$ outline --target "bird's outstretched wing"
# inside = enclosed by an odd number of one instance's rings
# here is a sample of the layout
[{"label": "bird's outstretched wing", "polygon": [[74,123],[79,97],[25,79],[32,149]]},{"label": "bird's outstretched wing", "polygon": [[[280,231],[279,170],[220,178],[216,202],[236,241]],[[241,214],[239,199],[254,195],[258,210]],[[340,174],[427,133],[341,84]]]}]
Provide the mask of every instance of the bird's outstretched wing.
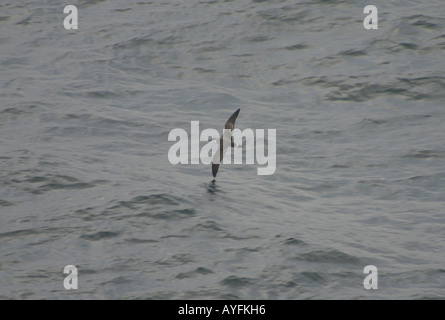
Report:
[{"label": "bird's outstretched wing", "polygon": [[219,164],[212,163],[212,173],[213,177],[216,177],[217,171],[218,173],[219,165]]},{"label": "bird's outstretched wing", "polygon": [[[212,162],[212,171],[213,177],[216,177],[219,167],[220,164],[224,155],[223,145],[222,136],[220,139],[220,149],[219,151],[220,163],[216,163]],[[234,112],[225,123],[225,129],[230,129],[231,131],[234,129],[236,120],[240,111],[240,108]],[[214,156],[218,157],[218,153]],[[232,140],[232,147],[233,145],[233,138]]]},{"label": "bird's outstretched wing", "polygon": [[240,111],[240,108],[234,112],[229,118],[225,124],[225,129],[228,129],[233,130],[235,126],[235,122]]}]

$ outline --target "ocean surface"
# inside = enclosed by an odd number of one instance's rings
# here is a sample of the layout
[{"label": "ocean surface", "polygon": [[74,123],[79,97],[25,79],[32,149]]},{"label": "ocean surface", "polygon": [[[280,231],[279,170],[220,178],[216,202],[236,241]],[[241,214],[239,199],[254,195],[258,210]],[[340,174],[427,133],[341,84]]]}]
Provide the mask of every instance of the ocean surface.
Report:
[{"label": "ocean surface", "polygon": [[[442,0],[366,1],[211,1],[55,1],[7,0],[0,3],[0,299],[445,299],[445,7]],[[200,121],[200,127],[222,130],[226,120],[238,108],[242,108],[235,125],[240,129],[276,129],[276,172],[271,175],[258,175],[259,163],[222,165],[215,180],[208,164],[171,164],[167,156],[174,142],[167,139],[170,131],[179,127],[190,133],[192,121]],[[378,29],[365,30],[363,8],[370,3],[378,8]],[[64,29],[64,8],[69,3],[78,8],[78,29]],[[66,265],[74,265],[78,271],[78,289],[65,290]],[[376,281],[377,289],[365,289],[365,266],[377,267]]]}]

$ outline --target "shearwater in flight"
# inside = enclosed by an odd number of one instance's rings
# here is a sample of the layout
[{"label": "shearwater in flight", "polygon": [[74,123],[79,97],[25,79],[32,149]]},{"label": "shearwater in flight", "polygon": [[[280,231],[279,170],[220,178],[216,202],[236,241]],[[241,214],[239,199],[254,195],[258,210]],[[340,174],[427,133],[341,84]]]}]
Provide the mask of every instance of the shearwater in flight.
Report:
[{"label": "shearwater in flight", "polygon": [[[213,177],[216,177],[217,171],[218,173],[219,166],[229,146],[235,147],[234,140],[233,142],[232,132],[235,126],[235,122],[239,113],[240,108],[234,112],[229,118],[225,124],[225,129],[229,130],[224,130],[219,142],[220,146],[219,151],[215,155],[213,159],[212,166],[212,171]],[[219,157],[219,163],[215,160]]]}]

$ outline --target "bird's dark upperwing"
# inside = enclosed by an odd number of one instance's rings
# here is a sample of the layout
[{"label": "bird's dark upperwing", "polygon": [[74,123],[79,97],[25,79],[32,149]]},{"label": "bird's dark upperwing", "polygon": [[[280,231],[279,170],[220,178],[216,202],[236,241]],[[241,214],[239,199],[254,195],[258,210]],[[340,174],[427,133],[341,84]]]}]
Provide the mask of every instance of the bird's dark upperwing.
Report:
[{"label": "bird's dark upperwing", "polygon": [[[223,146],[223,139],[220,138],[220,143],[219,154],[220,162],[218,163],[213,163],[212,161],[212,171],[213,177],[216,177],[217,171],[218,173],[219,166],[222,161],[224,155]],[[214,156],[218,156],[218,152],[217,154]]]},{"label": "bird's dark upperwing", "polygon": [[[240,108],[234,112],[229,118],[225,124],[225,129],[228,129],[233,130],[235,126],[235,122],[237,118],[240,111]],[[218,173],[219,166],[220,164],[212,163],[212,171],[213,177],[216,177],[217,171]],[[220,162],[221,164],[222,159],[224,155],[223,148],[223,138],[221,135],[220,142]],[[232,139],[232,147],[233,145],[233,137]]]},{"label": "bird's dark upperwing", "polygon": [[233,130],[235,126],[235,122],[240,111],[240,108],[234,112],[230,117],[225,124],[225,129],[228,129]]},{"label": "bird's dark upperwing", "polygon": [[218,173],[219,165],[219,164],[212,163],[212,173],[213,177],[216,177],[217,171]]}]

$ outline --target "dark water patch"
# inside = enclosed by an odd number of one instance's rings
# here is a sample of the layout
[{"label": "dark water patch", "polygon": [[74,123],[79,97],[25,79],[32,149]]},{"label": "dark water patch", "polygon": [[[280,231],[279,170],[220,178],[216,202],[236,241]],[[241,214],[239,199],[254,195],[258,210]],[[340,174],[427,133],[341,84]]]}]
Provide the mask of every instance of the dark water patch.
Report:
[{"label": "dark water patch", "polygon": [[144,46],[156,43],[151,34],[149,35],[136,37],[113,44],[109,47],[106,47],[106,49],[110,49],[111,48],[115,53],[116,51],[128,49],[135,50],[140,46]]},{"label": "dark water patch", "polygon": [[287,86],[292,85],[299,82],[298,76],[291,76],[284,79],[282,79],[272,82],[271,85],[279,87],[280,86]]},{"label": "dark water patch", "polygon": [[64,183],[65,184],[59,183],[50,183],[43,186],[38,190],[38,193],[41,193],[42,190],[45,191],[56,189],[71,189],[69,190],[81,189],[92,188],[97,186],[106,182],[107,181],[101,180],[97,180],[90,182],[86,183],[82,182],[68,184]]},{"label": "dark water patch", "polygon": [[245,287],[252,285],[256,283],[256,280],[252,278],[244,277],[239,277],[235,275],[232,275],[227,277],[220,282],[221,284],[222,285],[237,289]]},{"label": "dark water patch", "polygon": [[[3,238],[8,239],[8,241],[15,241],[27,239],[29,245],[38,245],[49,242],[53,241],[61,236],[66,230],[62,228],[50,227],[35,227],[37,228],[21,229],[0,233],[0,239]],[[24,223],[28,221],[20,221]]]},{"label": "dark water patch", "polygon": [[254,35],[242,39],[243,41],[256,42],[262,42],[270,40],[274,39],[273,38],[265,35]]},{"label": "dark water patch", "polygon": [[342,162],[331,165],[330,168],[342,169],[359,168],[366,170],[367,169],[373,169],[371,168],[380,169],[386,168],[390,165],[389,164],[385,162],[379,163],[368,163],[360,161],[344,161],[346,162]]},{"label": "dark water patch", "polygon": [[334,249],[330,250],[319,250],[307,252],[299,254],[296,258],[297,260],[301,260],[309,262],[328,263],[352,264],[360,263],[361,259],[356,257]]},{"label": "dark water patch", "polygon": [[[196,215],[196,211],[193,209],[181,209],[183,210],[179,210],[165,211],[151,214],[148,216],[155,218],[155,219],[172,220],[181,219],[191,217]],[[147,214],[144,215],[147,216]]]},{"label": "dark water patch", "polygon": [[393,222],[392,221],[390,218],[389,218],[383,215],[375,215],[375,216],[368,218],[362,219],[361,221],[366,225],[387,225]]},{"label": "dark water patch", "polygon": [[361,180],[359,181],[354,185],[352,189],[355,193],[366,196],[379,197],[384,196],[384,197],[388,196],[388,192],[391,190],[390,187],[387,182],[383,179],[377,180],[379,179],[376,179],[372,180]]},{"label": "dark water patch", "polygon": [[388,121],[383,119],[377,119],[365,118],[355,125],[358,126],[360,128],[377,127],[379,126],[388,124]]},{"label": "dark water patch", "polygon": [[6,200],[0,199],[0,206],[6,207],[11,206],[15,205],[13,204],[15,203]]},{"label": "dark water patch", "polygon": [[87,208],[79,209],[75,210],[74,213],[75,215],[79,215],[83,219],[87,221],[89,221],[91,217],[96,209],[92,207],[85,207]]},{"label": "dark water patch", "polygon": [[315,86],[330,89],[330,91],[324,95],[324,99],[330,101],[347,101],[362,102],[380,97],[381,96],[401,96],[408,100],[417,100],[426,98],[428,95],[420,91],[419,87],[407,86],[407,83],[396,81],[384,84],[380,83],[357,82],[357,77],[351,76],[346,78],[342,77],[337,77],[332,79],[322,76],[320,77],[307,77],[301,80],[302,85]]},{"label": "dark water patch", "polygon": [[308,244],[302,240],[296,238],[290,237],[292,238],[288,238],[282,242],[283,245],[290,246],[303,246]]},{"label": "dark water patch", "polygon": [[41,102],[35,101],[31,102],[25,103],[15,103],[7,107],[0,111],[0,120],[20,120],[31,116],[36,115],[43,110],[45,106]]},{"label": "dark water patch", "polygon": [[21,230],[16,230],[3,233],[0,233],[0,238],[6,238],[11,237],[13,238],[26,236],[38,234],[40,230],[36,229],[19,229]]},{"label": "dark water patch", "polygon": [[346,163],[336,164],[330,166],[330,168],[337,169],[348,169],[353,167],[353,164],[349,162]]},{"label": "dark water patch", "polygon": [[357,181],[358,187],[363,186],[367,188],[370,187],[385,187],[387,184],[387,180],[383,179],[371,179],[369,180],[361,180]]},{"label": "dark water patch", "polygon": [[338,190],[343,187],[345,182],[343,182],[339,180],[340,181],[335,181],[315,182],[313,186],[301,186],[297,187],[298,189],[317,193],[325,193],[323,192],[329,193],[333,193],[329,195],[334,197],[334,191]]},{"label": "dark water patch", "polygon": [[[421,265],[411,270],[402,271],[396,274],[394,273],[389,273],[388,278],[393,281],[385,285],[389,286],[388,285],[405,288],[410,283],[410,287],[414,288],[419,286],[423,287],[427,284],[429,290],[425,291],[423,290],[422,296],[432,295],[437,297],[437,293],[441,291],[443,299],[443,279],[445,276],[445,270],[442,268],[426,267],[422,267]],[[418,292],[416,295],[420,295]]]},{"label": "dark water patch", "polygon": [[262,19],[272,21],[291,22],[295,22],[304,18],[305,18],[306,15],[304,11],[299,12],[295,12],[295,10],[285,10],[282,8],[274,8],[272,9],[267,9],[262,11],[258,14]]},{"label": "dark water patch", "polygon": [[224,229],[221,225],[216,222],[211,220],[207,220],[207,221],[202,222],[195,225],[191,228],[186,230],[191,233],[198,232],[208,232],[212,234],[225,234],[225,230]]},{"label": "dark water patch", "polygon": [[111,91],[99,90],[95,90],[93,91],[89,91],[85,93],[85,96],[89,98],[102,99],[108,99],[117,98],[121,98],[122,96],[119,92]]},{"label": "dark water patch", "polygon": [[328,57],[316,58],[312,58],[310,62],[311,63],[312,63],[319,67],[332,67],[342,63],[343,59],[339,59],[341,58],[330,56],[326,56]]},{"label": "dark water patch", "polygon": [[105,281],[99,284],[102,286],[113,285],[120,285],[129,284],[134,282],[137,281],[129,278],[130,277],[124,276],[118,276],[110,280]]},{"label": "dark water patch", "polygon": [[192,71],[199,73],[214,73],[217,71],[213,69],[208,69],[200,67],[196,67],[195,69],[194,67]]},{"label": "dark water patch", "polygon": [[181,201],[185,203],[180,203],[180,199],[166,194],[152,194],[154,195],[140,196],[135,197],[130,200],[123,200],[119,201],[115,200],[111,201],[111,204],[104,209],[99,209],[88,207],[74,211],[84,220],[87,221],[108,219],[112,218],[118,220],[126,219],[134,217],[138,217],[143,219],[166,220],[175,220],[193,217],[196,213],[195,209],[194,209],[188,205],[187,200]]},{"label": "dark water patch", "polygon": [[218,299],[225,300],[240,300],[241,298],[240,296],[233,293],[221,293],[219,297],[218,298]]},{"label": "dark water patch", "polygon": [[166,235],[159,237],[162,239],[180,238],[187,238],[187,236],[179,234],[168,234],[170,235]]},{"label": "dark water patch", "polygon": [[230,248],[223,250],[226,252],[234,252],[240,255],[244,255],[245,254],[259,252],[263,250],[265,248],[261,247],[245,247],[241,248]]},{"label": "dark water patch", "polygon": [[326,100],[331,101],[346,101],[363,102],[369,100],[374,99],[382,95],[387,96],[389,95],[402,96],[413,99],[417,97],[419,98],[415,93],[411,93],[407,88],[398,87],[393,84],[389,84],[381,85],[383,84],[361,83],[357,83],[353,85],[343,85],[337,90],[327,94],[325,97]]},{"label": "dark water patch", "polygon": [[313,271],[303,271],[296,276],[294,281],[297,283],[301,284],[305,283],[306,284],[314,285],[316,284],[321,285],[327,283],[327,280],[323,274],[324,273]]},{"label": "dark water patch", "polygon": [[34,184],[42,184],[36,187],[25,187],[24,189],[33,194],[41,194],[55,190],[65,189],[68,190],[80,190],[97,187],[98,186],[109,182],[105,180],[96,180],[88,182],[82,182],[77,179],[72,177],[53,175],[48,175],[43,177],[33,177],[28,179],[23,182]]},{"label": "dark water patch", "polygon": [[34,19],[33,20],[34,15],[32,13],[30,16],[29,14],[26,18],[19,20],[21,21],[19,21],[14,24],[21,26],[19,25],[27,26],[32,23],[37,23],[37,21],[33,21]]},{"label": "dark water patch", "polygon": [[84,8],[94,6],[103,2],[105,2],[108,0],[79,0],[77,3]]},{"label": "dark water patch", "polygon": [[173,196],[166,194],[155,194],[151,195],[145,196],[140,196],[136,197],[129,201],[129,203],[134,204],[149,204],[153,205],[157,204],[170,205],[179,205],[181,202],[181,200]]},{"label": "dark water patch", "polygon": [[438,159],[445,158],[445,150],[413,150],[401,156],[402,158],[421,159],[431,160],[432,159]]},{"label": "dark water patch", "polygon": [[359,130],[364,129],[381,129],[385,127],[399,128],[409,126],[416,126],[425,125],[427,120],[428,122],[433,116],[426,114],[417,114],[419,115],[413,114],[415,115],[406,115],[393,117],[389,117],[384,119],[370,118],[365,118],[359,122],[354,124],[354,127]]},{"label": "dark water patch", "polygon": [[119,7],[118,9],[114,9],[114,11],[119,12],[123,12],[132,10],[132,8],[122,8],[120,9]]},{"label": "dark water patch", "polygon": [[445,77],[439,76],[430,76],[428,77],[421,77],[409,78],[403,77],[395,78],[399,81],[408,85],[413,88],[428,87],[430,87],[430,90],[444,90],[445,88]]},{"label": "dark water patch", "polygon": [[392,120],[390,121],[395,121],[408,123],[409,122],[418,123],[430,118],[432,118],[432,116],[427,114],[416,114],[412,115],[404,115],[404,116],[389,118]]},{"label": "dark water patch", "polygon": [[27,111],[19,109],[20,108],[7,108],[1,111],[0,110],[0,115],[3,119],[7,117],[10,119],[16,119],[31,115],[33,113],[28,111]]},{"label": "dark water patch", "polygon": [[292,51],[295,50],[300,50],[309,48],[309,45],[304,44],[300,43],[299,43],[297,44],[296,44],[284,47],[284,49]]},{"label": "dark water patch", "polygon": [[292,136],[299,139],[310,139],[325,140],[329,140],[333,138],[337,137],[343,134],[343,132],[339,130],[311,130],[313,131],[304,132],[297,135]]},{"label": "dark water patch", "polygon": [[[437,18],[430,16],[423,15],[419,14],[421,15],[414,15],[410,16],[403,20],[408,20],[411,25],[417,27],[430,30],[435,30],[441,27],[437,24],[432,21],[439,21],[439,18]],[[442,16],[440,19],[443,25],[443,20]]]},{"label": "dark water patch", "polygon": [[188,254],[175,254],[163,258],[155,262],[158,265],[173,267],[176,266],[182,266],[191,263],[195,260],[192,255]]},{"label": "dark water patch", "polygon": [[160,242],[157,240],[149,239],[131,238],[127,238],[129,239],[125,239],[124,242],[130,244],[149,244],[156,243]]},{"label": "dark water patch", "polygon": [[86,234],[79,237],[82,239],[92,241],[96,241],[105,240],[113,238],[120,236],[120,232],[103,231],[99,231],[99,232],[92,233],[90,234]]},{"label": "dark water patch", "polygon": [[435,76],[429,77],[407,78],[396,78],[396,80],[386,83],[357,82],[357,77],[351,76],[347,78],[341,77],[329,78],[325,76],[312,76],[297,80],[306,86],[315,86],[329,89],[332,91],[325,95],[325,99],[329,101],[349,101],[362,102],[382,96],[401,96],[408,100],[432,99],[443,96],[443,90],[445,87],[445,82],[443,77]]},{"label": "dark water patch", "polygon": [[347,50],[339,52],[338,55],[347,56],[365,56],[366,54],[367,53],[362,50],[349,49]]},{"label": "dark water patch", "polygon": [[418,45],[414,43],[399,43],[399,49],[402,50],[406,49],[411,50],[415,50],[419,48],[419,45]]},{"label": "dark water patch", "polygon": [[95,127],[99,126],[108,128],[112,127],[116,128],[117,126],[130,127],[142,127],[147,124],[142,123],[140,119],[133,121],[115,118],[109,116],[87,113],[79,113],[75,114],[71,113],[66,114],[46,114],[44,121],[50,121],[72,123],[76,122]]},{"label": "dark water patch", "polygon": [[333,79],[329,77],[325,76],[309,76],[311,77],[306,77],[300,80],[300,81],[303,85],[312,86],[317,86],[325,88],[339,87],[340,86],[344,83],[345,79],[338,79],[340,78]]},{"label": "dark water patch", "polygon": [[[445,172],[439,172],[435,174],[426,175],[417,175],[391,181],[391,187],[396,192],[398,197],[404,196],[404,197],[415,200],[419,202],[428,202],[441,201],[443,198],[443,194],[441,191],[445,186]],[[423,161],[427,159],[432,161],[435,158],[419,158]],[[418,158],[414,158],[418,163]],[[435,220],[431,217],[430,217],[431,221]]]},{"label": "dark water patch", "polygon": [[62,137],[69,137],[71,138],[76,137],[78,138],[91,136],[92,132],[92,128],[85,125],[64,125],[62,126],[50,126],[44,129],[45,135],[42,139],[42,141],[50,142],[56,140],[53,138]]},{"label": "dark water patch", "polygon": [[26,275],[25,278],[32,279],[36,279],[34,280],[41,279],[47,279],[48,277],[48,270],[36,270]]},{"label": "dark water patch", "polygon": [[210,238],[239,240],[241,241],[256,238],[258,237],[256,236],[228,232],[222,225],[212,220],[208,220],[194,224],[191,228],[185,228],[182,232],[186,234],[200,234]]},{"label": "dark water patch", "polygon": [[198,267],[197,269],[187,272],[182,272],[177,275],[176,278],[180,279],[184,279],[189,278],[199,277],[210,274],[215,273],[209,269],[202,267]]},{"label": "dark water patch", "polygon": [[135,210],[147,208],[150,209],[154,208],[150,206],[156,206],[156,208],[160,208],[164,206],[176,206],[180,205],[180,201],[173,196],[166,194],[152,194],[154,195],[140,196],[135,197],[130,200],[115,201],[116,204],[106,209],[106,211],[118,211],[121,209],[131,209]]},{"label": "dark water patch", "polygon": [[[405,179],[397,180],[397,182],[411,182],[409,181],[416,183],[418,182],[423,183],[430,182],[434,184],[434,182],[437,182],[438,183],[445,175],[444,173],[439,173],[435,175],[418,175],[410,177]],[[435,184],[437,188],[440,185],[436,184]]]}]

